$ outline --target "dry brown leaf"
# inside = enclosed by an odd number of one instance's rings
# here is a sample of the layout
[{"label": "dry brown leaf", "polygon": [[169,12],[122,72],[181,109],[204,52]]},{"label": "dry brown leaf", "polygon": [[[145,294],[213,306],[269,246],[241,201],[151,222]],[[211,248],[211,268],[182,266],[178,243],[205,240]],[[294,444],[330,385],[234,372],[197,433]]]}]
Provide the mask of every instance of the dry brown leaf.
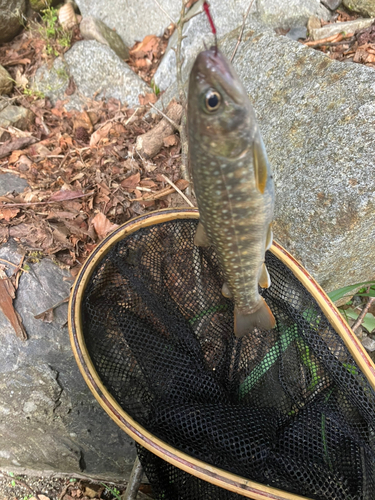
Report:
[{"label": "dry brown leaf", "polygon": [[13,151],[8,160],[8,163],[11,164],[16,163],[21,155],[23,155],[23,151],[21,150],[17,150]]},{"label": "dry brown leaf", "polygon": [[91,222],[94,227],[94,228],[100,239],[103,239],[108,233],[113,231],[114,230],[118,227],[120,227],[116,224],[112,224],[103,213],[100,212],[96,214],[96,215],[92,220]]},{"label": "dry brown leaf", "polygon": [[48,201],[63,201],[70,200],[77,197],[78,196],[80,196],[84,193],[81,191],[61,190],[52,194]]},{"label": "dry brown leaf", "polygon": [[157,97],[155,93],[146,93],[145,96],[144,96],[140,94],[139,97],[139,102],[141,106],[148,105],[146,104],[152,103],[152,104],[156,103],[157,99]]},{"label": "dry brown leaf", "polygon": [[15,297],[15,290],[13,284],[9,278],[0,279],[0,308],[11,324],[18,338],[22,340],[27,340],[27,335],[20,316],[13,306],[13,300]]},{"label": "dry brown leaf", "polygon": [[144,54],[151,51],[156,50],[157,50],[159,43],[159,39],[155,36],[157,35],[148,35],[143,39],[144,40],[138,44],[130,53],[136,57],[144,57]]},{"label": "dry brown leaf", "polygon": [[20,137],[16,139],[15,140],[6,142],[0,146],[0,158],[7,156],[7,155],[15,150],[21,149],[26,147],[38,141],[36,138],[32,137]]},{"label": "dry brown leaf", "polygon": [[108,122],[110,123],[107,123],[97,130],[91,135],[90,142],[90,148],[94,147],[95,146],[103,139],[107,137],[112,126],[112,122]]},{"label": "dry brown leaf", "polygon": [[140,181],[140,173],[136,173],[136,174],[130,176],[121,182],[121,186],[126,189],[128,190],[132,190],[136,188]]},{"label": "dry brown leaf", "polygon": [[75,114],[73,120],[73,130],[76,130],[81,127],[85,129],[90,135],[93,131],[93,125],[91,119],[89,115],[86,111],[84,111]]},{"label": "dry brown leaf", "polygon": [[20,209],[16,208],[11,208],[1,207],[0,205],[0,220],[4,219],[4,220],[8,222],[12,219],[19,213]]}]

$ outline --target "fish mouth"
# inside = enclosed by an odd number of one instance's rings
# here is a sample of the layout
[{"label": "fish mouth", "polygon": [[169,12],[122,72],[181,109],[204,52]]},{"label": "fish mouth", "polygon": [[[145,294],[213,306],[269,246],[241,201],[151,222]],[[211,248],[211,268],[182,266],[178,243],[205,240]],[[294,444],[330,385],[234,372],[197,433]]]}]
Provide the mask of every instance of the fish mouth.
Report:
[{"label": "fish mouth", "polygon": [[193,72],[199,75],[199,79],[206,82],[214,88],[220,86],[224,91],[235,103],[239,104],[243,103],[245,92],[235,73],[234,69],[230,63],[217,47],[214,46],[209,49],[203,51],[198,55],[192,71]]}]

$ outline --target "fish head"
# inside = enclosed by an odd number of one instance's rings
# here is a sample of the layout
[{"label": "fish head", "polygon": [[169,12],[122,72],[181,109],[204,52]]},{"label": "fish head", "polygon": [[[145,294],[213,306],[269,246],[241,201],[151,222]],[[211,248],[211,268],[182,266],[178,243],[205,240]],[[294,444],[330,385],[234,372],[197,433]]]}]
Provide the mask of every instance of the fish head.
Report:
[{"label": "fish head", "polygon": [[215,46],[202,52],[197,56],[190,75],[188,97],[188,129],[190,146],[199,141],[199,147],[209,154],[226,158],[233,159],[245,156],[248,152],[257,128],[254,112],[246,92],[233,67],[227,59]]}]

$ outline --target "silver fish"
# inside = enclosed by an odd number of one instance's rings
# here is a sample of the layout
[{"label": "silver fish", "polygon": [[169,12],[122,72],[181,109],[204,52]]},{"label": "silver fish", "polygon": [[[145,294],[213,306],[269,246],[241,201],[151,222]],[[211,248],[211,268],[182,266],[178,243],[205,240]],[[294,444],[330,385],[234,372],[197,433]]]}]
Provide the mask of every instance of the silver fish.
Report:
[{"label": "silver fish", "polygon": [[270,278],[264,262],[266,250],[272,245],[272,224],[274,202],[274,184],[271,170],[252,106],[245,90],[229,61],[215,46],[200,53],[197,57],[190,75],[188,99],[188,131],[190,163],[200,215],[200,221],[195,238],[195,244],[202,246],[212,245],[217,253],[225,280],[222,290],[223,295],[232,298],[235,304],[234,331],[238,338],[255,328],[267,330],[275,327],[275,319],[270,309],[258,292],[258,282],[262,288],[270,287]]}]

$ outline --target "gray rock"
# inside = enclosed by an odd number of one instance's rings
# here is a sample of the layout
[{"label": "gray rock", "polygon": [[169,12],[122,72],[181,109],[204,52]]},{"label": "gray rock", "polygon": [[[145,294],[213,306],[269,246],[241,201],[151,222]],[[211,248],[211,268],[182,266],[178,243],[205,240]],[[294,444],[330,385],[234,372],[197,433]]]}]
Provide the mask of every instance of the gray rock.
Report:
[{"label": "gray rock", "polygon": [[326,7],[332,11],[334,11],[341,5],[342,1],[343,0],[321,0],[321,3]]},{"label": "gray rock", "polygon": [[14,82],[13,82],[11,77],[7,70],[2,66],[0,64],[0,95],[8,94],[12,91]]},{"label": "gray rock", "polygon": [[[107,415],[94,398],[80,374],[71,349],[66,325],[67,315],[67,304],[56,309],[54,323],[45,323],[33,317],[69,295],[70,283],[63,280],[69,273],[60,269],[51,260],[45,259],[38,263],[31,264],[29,273],[22,274],[15,302],[15,309],[20,313],[29,337],[26,342],[19,341],[6,319],[0,311],[0,341],[2,346],[0,356],[0,468],[11,468],[14,472],[24,470],[65,472],[71,474],[83,472],[93,476],[124,480],[128,478],[136,455],[134,443]],[[14,241],[10,241],[0,247],[0,257],[16,264],[22,259]]]},{"label": "gray rock", "polygon": [[356,20],[345,22],[329,24],[324,26],[320,28],[311,30],[310,36],[314,40],[320,40],[320,39],[344,32],[345,33],[353,33],[358,30],[369,27],[374,21],[374,19],[356,19]]},{"label": "gray rock", "polygon": [[374,0],[343,0],[343,2],[344,6],[348,9],[359,13],[362,15],[371,17],[375,17],[375,5]]},{"label": "gray rock", "polygon": [[258,3],[258,9],[261,19],[267,26],[278,27],[286,29],[307,24],[309,17],[313,15],[325,20],[329,20],[331,16],[330,11],[325,8],[320,2],[320,0],[260,0]]},{"label": "gray rock", "polygon": [[369,337],[365,337],[362,341],[362,344],[368,352],[373,353],[375,350],[375,340],[374,340]]},{"label": "gray rock", "polygon": [[[202,49],[204,45],[210,46],[215,42],[206,16],[203,14],[195,17],[185,25],[184,32],[185,38],[182,43],[182,53],[183,63],[182,68],[183,80],[186,81],[196,56]],[[227,2],[224,0],[221,0],[211,3],[210,7],[212,14],[218,33],[227,33],[232,30],[241,25],[243,21],[243,14],[247,9],[249,4],[248,0],[237,0],[237,2]],[[166,90],[176,79],[176,58],[174,49],[177,43],[177,33],[175,32],[170,39],[164,56],[154,76],[154,81],[161,90]],[[197,2],[191,9],[192,16],[201,9],[201,2]],[[259,30],[264,31],[263,25],[258,22]],[[256,12],[256,6],[254,2],[251,13]],[[233,50],[234,48],[236,43],[233,43]],[[255,19],[252,23],[256,24]]]},{"label": "gray rock", "polygon": [[92,17],[84,17],[80,24],[80,31],[83,38],[87,40],[95,40],[110,47],[121,59],[129,59],[129,50],[124,43],[119,35],[100,20]]},{"label": "gray rock", "polygon": [[[34,113],[30,110],[21,106],[8,105],[0,111],[0,127],[5,128],[12,126],[22,130],[26,130],[33,122],[35,118]],[[9,139],[10,135],[7,131],[0,130],[0,140],[4,141]]]},{"label": "gray rock", "polygon": [[[154,34],[158,36],[162,34],[167,26],[171,23],[169,18],[158,6],[153,0],[146,0],[142,1],[136,0],[112,0],[109,2],[106,0],[75,0],[83,16],[92,16],[99,19],[112,29],[115,29],[127,46],[130,47],[137,41],[141,40],[147,35]],[[181,7],[181,2],[174,0],[160,0],[159,2],[172,19],[178,20]]]},{"label": "gray rock", "polygon": [[28,185],[27,181],[21,178],[16,175],[9,173],[0,173],[0,197],[10,192],[14,191],[18,193],[22,192]]},{"label": "gray rock", "polygon": [[[93,40],[78,41],[64,56],[65,63],[60,58],[56,59],[51,69],[44,66],[37,71],[32,87],[46,95],[54,103],[58,100],[67,100],[66,109],[79,109],[85,104],[86,100],[95,94],[97,99],[114,97],[131,106],[135,106],[139,104],[138,96],[145,93],[152,92],[151,88],[133,72],[127,64],[123,61],[108,47]],[[74,79],[76,86],[76,92],[70,96],[65,95],[65,91],[68,86],[70,76]]]},{"label": "gray rock", "polygon": [[305,27],[296,27],[290,29],[286,36],[291,39],[294,40],[305,39],[307,36],[307,28]]},{"label": "gray rock", "polygon": [[24,16],[26,12],[26,0],[0,0],[0,43],[6,42],[12,40],[21,30],[25,20]]},{"label": "gray rock", "polygon": [[[373,174],[375,163],[375,143],[370,139],[375,133],[374,115],[375,111],[373,70],[361,65],[344,65],[327,57],[322,53],[269,31],[261,32],[257,29],[247,27],[235,58],[234,65],[253,103],[268,155],[274,171],[276,187],[276,208],[274,226],[275,239],[285,246],[307,269],[327,291],[374,278],[375,240],[375,178]],[[239,33],[239,28],[219,41],[219,46],[227,55],[231,54]],[[168,92],[169,100],[177,93]],[[161,105],[169,104],[165,98]]]}]

